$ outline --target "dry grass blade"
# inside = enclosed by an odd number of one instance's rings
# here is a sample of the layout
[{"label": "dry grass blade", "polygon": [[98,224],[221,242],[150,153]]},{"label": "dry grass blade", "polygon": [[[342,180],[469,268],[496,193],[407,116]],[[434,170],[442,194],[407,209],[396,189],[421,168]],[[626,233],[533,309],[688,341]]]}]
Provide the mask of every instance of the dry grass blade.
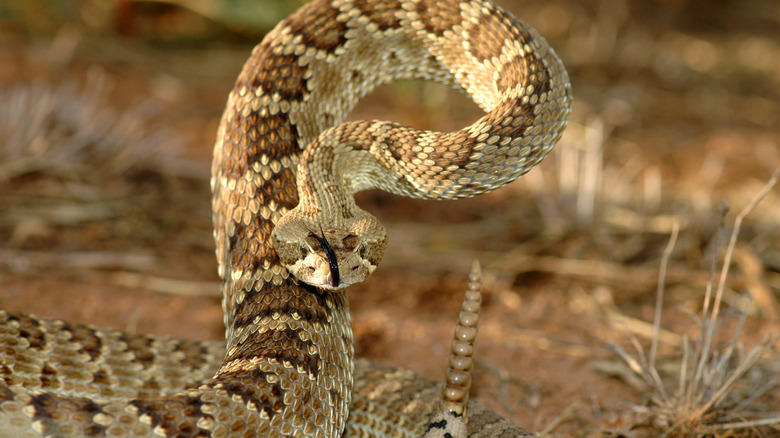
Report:
[{"label": "dry grass blade", "polygon": [[111,278],[115,284],[131,289],[144,289],[153,291],[158,293],[191,296],[206,296],[218,298],[221,296],[219,283],[215,282],[179,280],[139,274],[131,272],[116,272]]},{"label": "dry grass blade", "polygon": [[767,195],[777,182],[780,177],[780,169],[778,169],[760,191],[739,214],[735,220],[734,229],[731,235],[724,262],[723,263],[721,273],[715,298],[713,310],[710,318],[713,323],[717,320],[719,312],[720,305],[725,287],[725,281],[733,254],[740,228],[745,217],[751,213],[762,199]]},{"label": "dry grass blade", "polygon": [[117,268],[137,270],[148,270],[155,266],[157,260],[153,254],[142,252],[123,252],[119,253],[105,252],[83,252],[59,253],[32,251],[21,251],[0,249],[0,267],[11,272],[43,272],[48,269],[56,268],[67,269],[96,269]]},{"label": "dry grass blade", "polygon": [[668,243],[664,251],[662,256],[656,296],[656,300],[654,312],[654,328],[649,358],[649,363],[652,369],[655,370],[656,357],[657,351],[660,328],[660,321],[661,317],[664,292],[665,280],[668,264],[670,258],[678,238],[679,230],[679,224],[675,223]]},{"label": "dry grass blade", "polygon": [[633,371],[638,375],[644,377],[643,372],[643,366],[632,356],[621,347],[619,345],[612,343],[606,343],[607,347],[615,354],[625,361],[628,366]]},{"label": "dry grass blade", "polygon": [[[714,296],[712,294],[716,269],[713,264],[712,279],[708,284],[699,323],[699,337],[693,341],[683,338],[681,360],[676,392],[671,396],[655,367],[658,346],[665,274],[669,257],[676,241],[678,228],[674,228],[661,263],[654,319],[654,334],[648,356],[633,334],[629,333],[629,340],[636,350],[636,355],[632,356],[616,345],[610,345],[610,349],[626,363],[632,371],[643,378],[655,393],[651,398],[650,406],[636,409],[643,417],[637,422],[645,425],[650,424],[664,436],[699,436],[720,432],[780,425],[780,413],[771,413],[769,418],[759,418],[750,410],[757,399],[775,387],[776,381],[771,377],[762,377],[758,383],[743,381],[749,371],[761,372],[759,362],[777,342],[780,336],[767,335],[745,354],[745,348],[739,340],[747,317],[746,310],[752,298],[747,292],[734,307],[734,312],[719,314],[730,263],[742,222],[777,182],[780,172],[780,168],[759,192],[738,215],[729,239]],[[731,341],[722,348],[714,347],[719,332],[730,314],[737,314],[738,318]]]},{"label": "dry grass blade", "polygon": [[770,426],[773,425],[780,424],[780,416],[773,417],[759,420],[745,421],[740,422],[726,423],[719,425],[718,429],[723,430],[729,430],[742,429],[753,428],[766,425]]},{"label": "dry grass blade", "polygon": [[[778,336],[772,336],[766,335],[761,342],[751,350],[747,357],[740,361],[738,366],[729,373],[727,379],[719,386],[717,390],[703,406],[699,409],[702,414],[718,404],[722,403],[734,383],[756,364],[761,357],[766,353],[779,338]],[[729,360],[723,360],[717,370],[722,372],[727,370]],[[731,359],[731,354],[728,354],[724,357]],[[726,372],[721,374],[725,376]]]},{"label": "dry grass blade", "polygon": [[561,413],[550,421],[550,423],[545,426],[544,429],[539,432],[539,436],[543,438],[545,437],[549,437],[557,427],[576,416],[575,408],[576,408],[578,403],[579,402],[575,401],[564,409]]}]

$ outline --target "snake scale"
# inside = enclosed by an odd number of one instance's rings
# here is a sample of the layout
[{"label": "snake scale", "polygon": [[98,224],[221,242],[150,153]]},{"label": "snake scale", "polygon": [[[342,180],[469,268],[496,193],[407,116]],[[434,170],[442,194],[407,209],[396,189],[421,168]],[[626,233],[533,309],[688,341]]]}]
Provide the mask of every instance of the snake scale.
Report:
[{"label": "snake scale", "polygon": [[[314,0],[280,23],[253,51],[230,93],[217,136],[211,179],[214,232],[222,287],[227,346],[120,332],[0,312],[3,351],[0,357],[0,434],[15,436],[262,436],[275,437],[420,436],[444,423],[431,421],[441,397],[441,386],[404,371],[353,359],[353,341],[344,287],[368,277],[381,258],[387,241],[384,227],[354,204],[352,194],[372,187],[407,196],[442,199],[472,196],[506,184],[534,167],[558,141],[567,121],[572,96],[567,74],[556,54],[536,32],[499,7],[483,0]],[[341,122],[359,99],[382,83],[409,78],[439,81],[465,91],[487,114],[461,131],[440,134],[378,121]],[[529,433],[473,402],[467,411],[469,437],[525,436]]]}]

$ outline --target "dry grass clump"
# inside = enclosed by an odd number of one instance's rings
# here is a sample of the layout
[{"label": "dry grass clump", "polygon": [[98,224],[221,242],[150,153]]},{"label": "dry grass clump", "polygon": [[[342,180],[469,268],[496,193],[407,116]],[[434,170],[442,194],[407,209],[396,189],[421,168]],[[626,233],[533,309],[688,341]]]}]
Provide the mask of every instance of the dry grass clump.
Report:
[{"label": "dry grass clump", "polygon": [[[662,260],[655,310],[653,335],[650,348],[647,353],[634,335],[628,334],[636,353],[631,354],[615,344],[607,344],[653,391],[646,406],[634,406],[636,417],[633,425],[618,434],[625,436],[727,436],[755,434],[762,437],[767,429],[780,430],[780,411],[769,414],[753,410],[755,401],[777,386],[775,378],[762,372],[760,361],[778,340],[780,336],[766,336],[748,351],[740,340],[748,306],[735,306],[734,312],[720,312],[727,277],[738,234],[743,220],[776,183],[780,174],[778,170],[763,189],[737,216],[716,284],[716,261],[711,266],[711,279],[707,287],[700,317],[695,318],[699,328],[698,336],[693,340],[683,337],[681,356],[679,360],[679,372],[674,385],[667,384],[660,374],[656,365],[665,277],[668,262],[677,239],[678,227],[674,228]],[[731,317],[736,317],[736,324],[730,340],[721,346],[717,345],[724,326]],[[743,305],[752,300],[747,292],[743,297]],[[757,372],[763,374],[757,379],[751,379],[750,374]]]},{"label": "dry grass clump", "polygon": [[0,90],[0,185],[13,179],[38,174],[48,174],[71,179],[89,180],[91,176],[108,173],[116,177],[146,170],[176,172],[172,164],[182,159],[177,158],[183,147],[183,140],[171,130],[151,122],[158,112],[151,101],[119,113],[107,105],[108,87],[104,75],[95,71],[87,79],[87,84],[82,90],[74,84],[66,82],[57,87],[40,84],[21,85]]},{"label": "dry grass clump", "polygon": [[0,239],[10,247],[24,247],[30,236],[54,235],[52,226],[71,226],[152,211],[155,199],[165,195],[174,180],[201,180],[207,174],[205,168],[183,159],[185,139],[172,129],[154,120],[160,113],[159,105],[151,100],[126,109],[116,110],[108,104],[110,87],[104,74],[97,70],[91,70],[83,87],[67,81],[56,87],[37,83],[0,88],[0,211]]}]

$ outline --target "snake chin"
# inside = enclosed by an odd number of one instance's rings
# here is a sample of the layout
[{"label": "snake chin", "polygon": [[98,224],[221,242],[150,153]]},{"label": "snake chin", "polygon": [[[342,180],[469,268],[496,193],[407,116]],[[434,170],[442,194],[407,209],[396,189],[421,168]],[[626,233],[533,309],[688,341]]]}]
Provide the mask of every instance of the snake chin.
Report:
[{"label": "snake chin", "polygon": [[325,290],[338,290],[366,280],[373,272],[384,254],[387,243],[387,237],[385,229],[377,219],[366,213],[364,218],[347,220],[336,226],[321,227],[316,220],[301,218],[289,213],[276,226],[272,235],[274,247],[283,266],[300,281]]}]

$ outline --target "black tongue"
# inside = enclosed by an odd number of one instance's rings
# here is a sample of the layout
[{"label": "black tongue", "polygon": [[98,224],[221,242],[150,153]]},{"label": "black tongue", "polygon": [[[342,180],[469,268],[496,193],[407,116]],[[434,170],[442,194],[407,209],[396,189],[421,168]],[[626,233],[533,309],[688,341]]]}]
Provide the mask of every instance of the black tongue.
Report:
[{"label": "black tongue", "polygon": [[[340,282],[340,275],[336,255],[331,245],[326,238],[323,231],[321,236],[311,233],[309,237],[315,239],[323,251],[327,256],[331,273],[331,287],[337,287]],[[320,248],[311,248],[316,250]]]}]

